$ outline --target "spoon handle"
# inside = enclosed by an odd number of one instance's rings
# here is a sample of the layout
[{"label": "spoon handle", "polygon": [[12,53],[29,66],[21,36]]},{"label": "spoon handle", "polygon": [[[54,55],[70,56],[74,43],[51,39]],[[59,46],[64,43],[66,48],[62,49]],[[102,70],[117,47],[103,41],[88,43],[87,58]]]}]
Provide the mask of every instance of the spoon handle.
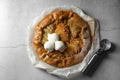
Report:
[{"label": "spoon handle", "polygon": [[91,68],[96,62],[99,56],[100,55],[94,54],[90,60],[87,64],[82,70],[83,73],[88,73]]}]

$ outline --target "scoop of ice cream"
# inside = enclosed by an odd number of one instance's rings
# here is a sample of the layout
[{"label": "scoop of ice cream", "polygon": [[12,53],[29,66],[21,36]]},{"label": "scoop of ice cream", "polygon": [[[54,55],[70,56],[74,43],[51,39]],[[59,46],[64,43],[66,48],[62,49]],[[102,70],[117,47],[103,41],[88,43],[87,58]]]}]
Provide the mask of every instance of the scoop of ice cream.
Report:
[{"label": "scoop of ice cream", "polygon": [[54,42],[48,41],[46,43],[45,41],[44,47],[48,52],[52,52],[53,51],[55,47]]},{"label": "scoop of ice cream", "polygon": [[59,38],[58,34],[54,33],[50,34],[48,34],[48,41],[54,42],[59,40]]},{"label": "scoop of ice cream", "polygon": [[55,44],[55,50],[57,50],[61,52],[63,52],[66,48],[66,47],[63,41],[56,41]]}]

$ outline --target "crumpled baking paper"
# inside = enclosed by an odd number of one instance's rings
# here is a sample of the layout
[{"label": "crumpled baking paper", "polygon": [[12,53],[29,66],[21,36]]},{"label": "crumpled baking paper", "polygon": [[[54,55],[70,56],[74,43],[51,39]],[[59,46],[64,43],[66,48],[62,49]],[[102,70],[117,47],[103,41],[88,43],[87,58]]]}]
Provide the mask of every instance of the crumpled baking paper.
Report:
[{"label": "crumpled baking paper", "polygon": [[[59,6],[55,7],[49,8],[44,11],[40,14],[41,15],[37,17],[29,27],[28,25],[28,32],[27,43],[27,47],[29,59],[30,59],[32,64],[37,68],[40,68],[45,70],[49,73],[52,74],[65,78],[70,78],[76,76],[80,74],[82,70],[88,62],[92,56],[99,48],[99,40],[100,42],[99,33],[99,26],[100,25],[96,24],[95,20],[91,17],[87,15],[79,8],[72,6]],[[88,22],[89,26],[90,26],[91,34],[93,38],[94,41],[93,42],[91,48],[86,56],[82,62],[77,64],[77,65],[72,66],[67,68],[60,68],[52,66],[48,64],[47,64],[38,58],[38,57],[33,47],[32,42],[33,33],[35,25],[39,24],[37,23],[39,22],[47,15],[52,12],[56,11],[59,10],[71,10],[76,13],[80,16],[87,22]],[[85,40],[86,42],[85,42],[87,46],[87,41],[88,40]],[[85,47],[82,49],[85,50]]]}]

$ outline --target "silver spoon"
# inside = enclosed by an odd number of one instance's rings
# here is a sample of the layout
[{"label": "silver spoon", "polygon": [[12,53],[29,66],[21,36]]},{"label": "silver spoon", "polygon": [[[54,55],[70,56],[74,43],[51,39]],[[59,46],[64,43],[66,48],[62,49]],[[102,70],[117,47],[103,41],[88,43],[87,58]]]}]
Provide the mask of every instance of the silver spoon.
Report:
[{"label": "silver spoon", "polygon": [[108,51],[111,47],[111,42],[109,40],[105,39],[103,39],[100,43],[100,48],[106,51],[107,49]]},{"label": "silver spoon", "polygon": [[101,52],[106,51],[110,49],[111,47],[111,42],[109,40],[105,39],[104,39],[100,41],[100,49],[94,54],[90,60],[82,70],[82,72],[86,72],[88,69],[89,68],[90,69],[94,64],[98,58],[99,55],[103,54],[105,54]]}]

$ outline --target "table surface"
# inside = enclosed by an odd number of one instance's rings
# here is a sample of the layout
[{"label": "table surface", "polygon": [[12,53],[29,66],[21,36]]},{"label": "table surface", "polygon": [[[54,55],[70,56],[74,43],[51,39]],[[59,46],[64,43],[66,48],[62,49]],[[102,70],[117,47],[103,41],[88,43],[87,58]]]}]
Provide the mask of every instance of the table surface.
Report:
[{"label": "table surface", "polygon": [[[59,6],[66,5],[73,5],[78,7],[82,9],[89,15],[99,20],[100,24],[101,35],[101,39],[105,38],[110,40],[113,44],[113,51],[110,51],[108,56],[103,60],[97,69],[92,76],[88,76],[83,74],[78,76],[73,79],[76,80],[120,80],[120,31],[120,0],[73,0],[24,0],[0,0],[0,80],[49,80],[64,80],[64,79],[57,77],[47,73],[47,72],[43,70],[37,69],[32,65],[28,57],[27,52],[26,46],[27,39],[26,41],[27,33],[27,26],[32,23],[33,19],[38,16],[39,16],[41,12],[45,9],[49,7],[56,6],[61,5]],[[74,80],[72,79],[67,79],[70,80]]]}]

